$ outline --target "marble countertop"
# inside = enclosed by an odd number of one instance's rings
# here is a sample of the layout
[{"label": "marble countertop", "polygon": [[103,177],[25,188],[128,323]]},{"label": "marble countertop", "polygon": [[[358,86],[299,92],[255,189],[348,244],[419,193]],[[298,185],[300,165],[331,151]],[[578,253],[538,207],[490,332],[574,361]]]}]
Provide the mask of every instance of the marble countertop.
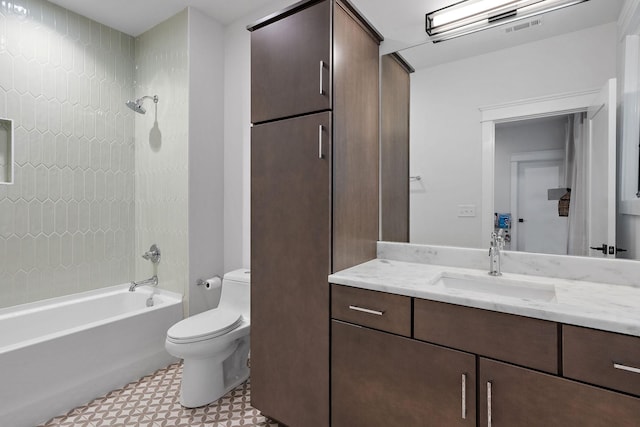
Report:
[{"label": "marble countertop", "polygon": [[[344,285],[484,309],[621,333],[640,337],[640,288],[630,286],[507,273],[499,277],[492,277],[484,270],[381,259],[376,259],[328,276],[329,282]],[[443,286],[439,279],[444,275],[455,279],[477,279],[482,283],[498,289],[504,286],[506,292],[494,293],[470,288],[464,289]],[[533,292],[532,297],[508,296],[508,290],[521,285]],[[538,290],[540,297],[536,296]]]}]

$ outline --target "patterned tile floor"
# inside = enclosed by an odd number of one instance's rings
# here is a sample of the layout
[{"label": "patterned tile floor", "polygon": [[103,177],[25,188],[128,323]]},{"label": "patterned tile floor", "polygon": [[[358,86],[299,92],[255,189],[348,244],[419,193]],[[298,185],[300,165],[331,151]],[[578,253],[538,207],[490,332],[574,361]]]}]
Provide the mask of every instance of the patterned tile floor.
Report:
[{"label": "patterned tile floor", "polygon": [[250,406],[250,382],[245,383],[228,393],[218,401],[204,407],[192,409],[183,408],[179,403],[179,394],[182,365],[178,363],[169,366],[124,387],[92,401],[86,405],[74,409],[62,416],[55,417],[39,427],[100,427],[107,426],[130,427],[224,427],[237,426],[278,427],[277,423],[266,419],[255,409]]}]

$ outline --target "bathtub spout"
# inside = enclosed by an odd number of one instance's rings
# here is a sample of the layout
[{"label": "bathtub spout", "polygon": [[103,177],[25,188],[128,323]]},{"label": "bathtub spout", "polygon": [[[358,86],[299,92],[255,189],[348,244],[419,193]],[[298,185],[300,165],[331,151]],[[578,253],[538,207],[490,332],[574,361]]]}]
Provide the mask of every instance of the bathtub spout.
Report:
[{"label": "bathtub spout", "polygon": [[155,274],[152,278],[138,282],[132,281],[130,286],[129,289],[130,292],[134,292],[137,287],[147,285],[154,286],[154,287],[158,285],[158,278]]}]

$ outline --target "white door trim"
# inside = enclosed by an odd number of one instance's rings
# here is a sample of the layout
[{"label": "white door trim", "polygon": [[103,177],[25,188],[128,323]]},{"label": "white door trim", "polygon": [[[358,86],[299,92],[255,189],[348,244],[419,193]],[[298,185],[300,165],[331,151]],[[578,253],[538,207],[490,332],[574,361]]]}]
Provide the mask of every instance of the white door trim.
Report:
[{"label": "white door trim", "polygon": [[528,152],[513,154],[511,157],[511,186],[510,209],[512,217],[511,218],[511,250],[518,250],[518,197],[519,179],[518,170],[520,162],[542,161],[549,160],[560,160],[564,159],[565,154],[564,150],[543,150],[545,151]]},{"label": "white door trim", "polygon": [[601,89],[593,89],[579,92],[563,93],[541,97],[525,99],[496,105],[481,107],[482,143],[482,184],[481,227],[480,241],[484,241],[493,232],[494,222],[494,173],[495,151],[495,124],[506,122],[581,112],[587,111],[595,96],[599,93]]}]

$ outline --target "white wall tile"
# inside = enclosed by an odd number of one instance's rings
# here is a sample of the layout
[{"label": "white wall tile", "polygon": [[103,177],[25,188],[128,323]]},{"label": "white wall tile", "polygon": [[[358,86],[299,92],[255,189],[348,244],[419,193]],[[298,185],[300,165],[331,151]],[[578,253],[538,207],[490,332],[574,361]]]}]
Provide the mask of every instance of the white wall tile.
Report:
[{"label": "white wall tile", "polygon": [[20,261],[19,265],[22,270],[26,271],[30,271],[34,266],[36,261],[35,256],[35,244],[34,239],[31,235],[26,235],[21,239],[20,252]]},{"label": "white wall tile", "polygon": [[33,236],[37,236],[41,233],[43,228],[42,223],[42,203],[38,200],[34,200],[29,203],[29,233]]},{"label": "white wall tile", "polygon": [[[16,128],[16,158],[15,185],[3,186],[0,194],[0,307],[115,284],[133,279],[134,225],[133,134],[128,142],[115,128],[133,127],[133,114],[123,115],[123,98],[133,98],[134,53],[132,37],[103,26],[43,0],[16,0],[15,3],[29,9],[30,13],[26,18],[0,13],[0,35],[6,36],[6,48],[0,52],[0,115],[14,119]],[[103,103],[99,96],[103,86]]]},{"label": "white wall tile", "polygon": [[6,91],[10,90],[14,87],[13,78],[13,60],[11,55],[7,52],[0,52],[0,69],[3,71],[0,74],[0,87]]},{"label": "white wall tile", "polygon": [[19,237],[23,237],[27,234],[28,230],[28,205],[26,201],[20,198],[14,205],[14,222],[13,231],[15,235]]},{"label": "white wall tile", "polygon": [[23,128],[28,131],[33,130],[35,126],[35,101],[32,95],[27,93],[23,93],[20,98],[20,103],[21,113],[19,117],[20,125]]},{"label": "white wall tile", "polygon": [[55,206],[54,202],[50,200],[46,200],[42,205],[43,215],[43,232],[46,236],[50,236],[54,232],[55,226]]},{"label": "white wall tile", "polygon": [[26,93],[28,90],[28,66],[27,62],[24,58],[20,57],[14,57],[13,62],[14,84],[13,88],[19,93],[22,94]]},{"label": "white wall tile", "polygon": [[22,168],[22,196],[24,200],[29,201],[35,198],[36,189],[35,174],[35,169],[31,163],[26,163]]},{"label": "white wall tile", "polygon": [[[136,254],[142,254],[153,242],[159,246],[163,254],[158,270],[159,283],[161,287],[184,294],[188,279],[187,219],[188,199],[188,109],[187,14],[185,10],[141,35],[136,41],[135,97],[159,95],[157,107],[150,99],[145,101],[146,115],[136,114],[127,109],[124,115],[118,115],[114,131],[117,141],[129,134],[124,118],[135,114],[135,218]],[[149,277],[153,272],[150,263],[136,255],[136,278],[141,279]],[[131,147],[126,144],[120,149],[121,167],[126,164]],[[107,128],[107,138],[109,141],[111,130]],[[121,222],[121,226],[126,229],[130,226]],[[131,175],[127,174],[126,183]]]}]

